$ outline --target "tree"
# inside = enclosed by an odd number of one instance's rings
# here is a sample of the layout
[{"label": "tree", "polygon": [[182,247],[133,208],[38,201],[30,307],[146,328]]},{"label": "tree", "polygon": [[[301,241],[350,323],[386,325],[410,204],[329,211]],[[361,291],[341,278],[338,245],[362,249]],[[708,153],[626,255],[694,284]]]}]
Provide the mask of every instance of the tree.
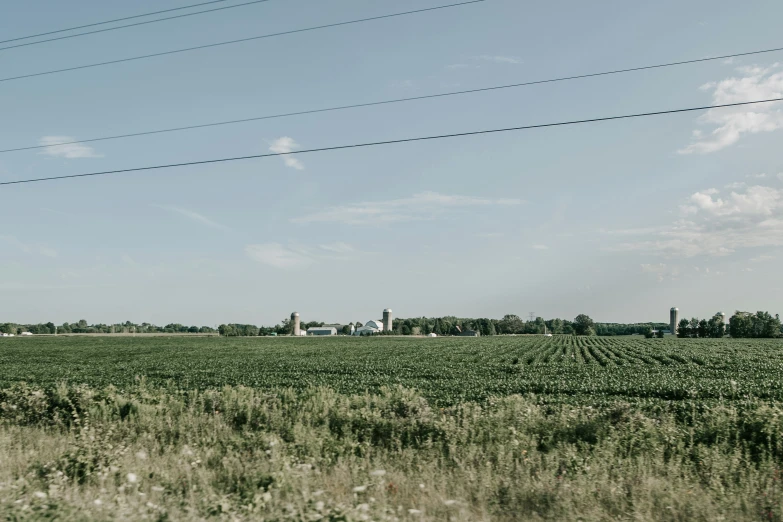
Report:
[{"label": "tree", "polygon": [[574,331],[576,335],[595,335],[594,324],[593,320],[588,316],[584,314],[580,314],[574,319],[573,324]]},{"label": "tree", "polygon": [[664,331],[663,329],[659,329],[657,332],[657,337],[661,339],[665,338],[664,337]]},{"label": "tree", "polygon": [[650,339],[654,337],[654,335],[652,327],[648,327],[644,333],[645,338]]},{"label": "tree", "polygon": [[708,332],[709,332],[707,320],[703,319],[701,319],[698,323],[698,335],[700,338],[704,338],[708,337]]},{"label": "tree", "polygon": [[686,338],[690,337],[690,321],[684,318],[679,321],[677,328],[677,337]]},{"label": "tree", "polygon": [[708,322],[708,336],[711,338],[720,338],[724,337],[725,333],[725,329],[724,319],[721,314],[715,314]]},{"label": "tree", "polygon": [[515,334],[522,333],[524,329],[524,323],[519,316],[512,314],[506,314],[498,323],[498,331],[502,334]]},{"label": "tree", "polygon": [[695,338],[698,336],[699,326],[699,322],[697,318],[692,318],[689,323],[689,333],[691,338]]}]

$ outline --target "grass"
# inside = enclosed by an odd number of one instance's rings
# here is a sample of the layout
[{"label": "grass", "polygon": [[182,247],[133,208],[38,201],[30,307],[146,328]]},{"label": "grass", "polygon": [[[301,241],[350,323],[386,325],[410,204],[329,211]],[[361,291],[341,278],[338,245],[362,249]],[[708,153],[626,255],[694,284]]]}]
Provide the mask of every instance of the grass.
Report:
[{"label": "grass", "polygon": [[[0,518],[7,520],[455,520],[665,520],[783,520],[780,468],[783,457],[783,418],[777,369],[782,344],[771,341],[673,341],[556,339],[547,345],[534,338],[448,339],[189,339],[35,338],[0,344]],[[677,399],[669,395],[692,384],[701,386]],[[548,390],[542,394],[528,393],[534,385]],[[658,393],[650,385],[657,377],[662,381]],[[762,390],[762,398],[744,390]]]}]

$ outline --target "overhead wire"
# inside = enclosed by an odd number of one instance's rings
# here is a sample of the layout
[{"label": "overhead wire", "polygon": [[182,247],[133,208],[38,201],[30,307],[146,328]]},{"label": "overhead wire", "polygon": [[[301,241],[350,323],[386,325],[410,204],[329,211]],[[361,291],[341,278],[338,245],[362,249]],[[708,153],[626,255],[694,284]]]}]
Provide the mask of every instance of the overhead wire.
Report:
[{"label": "overhead wire", "polygon": [[415,14],[440,10],[484,2],[488,0],[467,0],[467,1],[389,14],[321,25],[305,28],[279,32],[227,41],[144,55],[139,56],[59,69],[4,78],[0,78],[0,82],[6,82],[35,77],[104,66],[187,52],[236,44],[263,39],[349,25]]},{"label": "overhead wire", "polygon": [[46,148],[51,146],[68,145],[120,139],[166,133],[251,122],[256,121],[352,109],[455,96],[544,84],[633,72],[740,57],[782,51],[783,47],[769,49],[730,54],[718,56],[673,62],[576,75],[472,89],[370,102],[315,109],[215,122],[146,131],[62,142],[53,144],[29,146],[5,149],[0,149],[0,154],[5,153]]},{"label": "overhead wire", "polygon": [[182,14],[158,19],[145,21],[119,26],[80,33],[31,42],[22,43],[4,47],[0,47],[0,51],[36,45],[49,42],[75,38],[83,36],[107,32],[166,21],[221,11],[267,2],[271,0],[254,0],[248,2],[189,13]]},{"label": "overhead wire", "polygon": [[8,181],[0,182],[0,186],[14,185],[70,179],[102,176],[116,174],[175,168],[180,167],[222,163],[273,157],[299,155],[320,152],[343,150],[454,138],[479,135],[484,135],[526,130],[620,120],[714,109],[778,102],[783,101],[783,97],[770,99],[677,109],[603,117],[502,128],[408,138],[315,148],[288,152],[260,154],[186,162],[97,172]]},{"label": "overhead wire", "polygon": [[0,40],[0,44],[34,38],[91,27],[134,19],[187,9],[213,4],[225,2],[229,0],[212,0],[210,1],[174,8],[125,17],[99,22],[77,26],[20,37],[4,40]]}]

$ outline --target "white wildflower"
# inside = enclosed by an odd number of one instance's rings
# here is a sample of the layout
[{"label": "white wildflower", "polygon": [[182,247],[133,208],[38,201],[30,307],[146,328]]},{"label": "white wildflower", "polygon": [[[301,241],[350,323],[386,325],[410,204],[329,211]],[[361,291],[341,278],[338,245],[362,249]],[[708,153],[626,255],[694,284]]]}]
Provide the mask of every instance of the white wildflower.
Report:
[{"label": "white wildflower", "polygon": [[317,501],[315,505],[316,510],[321,511],[323,510],[325,505],[323,501]]},{"label": "white wildflower", "polygon": [[419,486],[419,488],[423,490],[424,488],[425,490],[425,485],[422,483],[420,483]]},{"label": "white wildflower", "polygon": [[36,491],[34,494],[35,497],[42,499],[47,498],[47,494],[44,492],[40,491]]},{"label": "white wildflower", "polygon": [[94,504],[98,506],[102,505],[102,500],[100,499],[95,499],[94,502]]},{"label": "white wildflower", "polygon": [[378,469],[371,472],[369,475],[378,477],[383,476],[386,474],[386,471],[382,469]]},{"label": "white wildflower", "polygon": [[422,513],[421,510],[415,509],[408,509],[408,513],[412,515],[418,515]]},{"label": "white wildflower", "polygon": [[128,482],[131,483],[136,483],[138,480],[138,478],[136,474],[134,473],[128,473],[126,477]]},{"label": "white wildflower", "polygon": [[452,499],[448,499],[450,500],[445,500],[444,503],[447,506],[452,506],[457,504],[457,501]]},{"label": "white wildflower", "polygon": [[360,486],[358,486],[354,487],[352,491],[356,493],[362,492],[366,491],[367,487],[368,486],[362,485]]},{"label": "white wildflower", "polygon": [[136,458],[140,459],[141,460],[146,460],[148,456],[148,455],[145,451],[141,450],[143,451],[139,451],[135,454]]},{"label": "white wildflower", "polygon": [[158,486],[154,486],[150,489],[153,491],[158,492],[163,492],[165,489],[162,487]]},{"label": "white wildflower", "polygon": [[317,497],[323,494],[325,492],[322,490],[318,490],[316,491],[311,494],[315,497]]},{"label": "white wildflower", "polygon": [[357,509],[361,511],[365,511],[369,510],[369,504],[365,503],[364,503],[356,506]]}]

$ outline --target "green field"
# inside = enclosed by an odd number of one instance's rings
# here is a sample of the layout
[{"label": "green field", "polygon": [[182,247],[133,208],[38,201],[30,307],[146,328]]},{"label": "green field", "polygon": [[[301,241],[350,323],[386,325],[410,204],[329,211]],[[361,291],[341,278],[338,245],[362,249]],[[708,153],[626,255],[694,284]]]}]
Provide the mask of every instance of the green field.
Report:
[{"label": "green field", "polygon": [[783,340],[706,340],[552,337],[436,338],[229,338],[73,336],[0,339],[0,520],[47,520],[484,521],[548,520],[619,521],[783,521]]},{"label": "green field", "polygon": [[581,399],[722,399],[747,396],[763,399],[783,399],[783,340],[707,340],[571,337],[411,338],[304,338],[100,337],[77,336],[3,339],[0,345],[0,387],[24,380],[35,385],[52,385],[59,382],[122,387],[133,385],[139,376],[156,385],[171,383],[181,388],[202,389],[232,384],[260,388],[328,386],[341,393],[362,393],[397,384],[416,390],[441,405],[513,394],[533,394],[547,396],[552,400]]}]

